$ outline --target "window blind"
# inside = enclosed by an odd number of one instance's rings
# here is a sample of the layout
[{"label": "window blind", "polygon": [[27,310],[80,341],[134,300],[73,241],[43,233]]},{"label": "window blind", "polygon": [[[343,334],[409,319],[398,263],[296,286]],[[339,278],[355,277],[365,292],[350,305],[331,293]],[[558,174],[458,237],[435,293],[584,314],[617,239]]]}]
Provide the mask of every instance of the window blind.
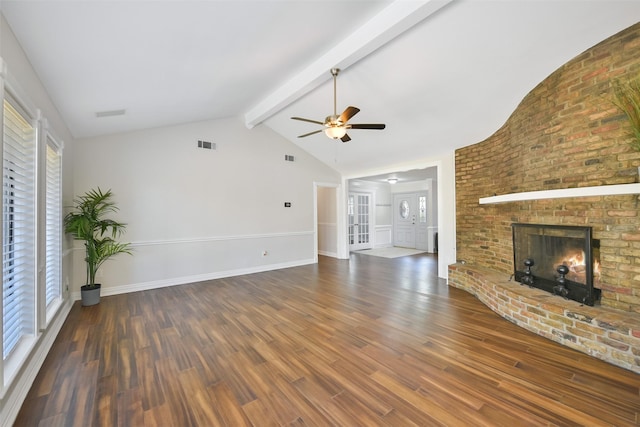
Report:
[{"label": "window blind", "polygon": [[3,129],[3,249],[3,359],[7,357],[23,337],[34,334],[35,290],[35,197],[35,166],[36,132],[27,115],[13,99],[6,93],[3,105],[4,112]]},{"label": "window blind", "polygon": [[61,296],[61,241],[62,237],[61,226],[61,157],[59,147],[55,140],[47,134],[46,155],[46,233],[45,244],[46,282],[45,303],[47,307],[53,302]]}]

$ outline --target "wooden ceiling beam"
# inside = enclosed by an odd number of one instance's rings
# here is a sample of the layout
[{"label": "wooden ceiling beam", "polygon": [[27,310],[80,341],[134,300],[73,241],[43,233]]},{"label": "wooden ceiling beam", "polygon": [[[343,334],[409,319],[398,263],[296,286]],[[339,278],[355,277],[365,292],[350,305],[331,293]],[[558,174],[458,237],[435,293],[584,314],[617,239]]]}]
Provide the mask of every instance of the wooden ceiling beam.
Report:
[{"label": "wooden ceiling beam", "polygon": [[340,43],[323,55],[261,101],[244,115],[245,124],[249,128],[256,126],[299,98],[305,95],[331,78],[330,69],[335,68],[345,69],[384,45],[454,0],[433,0],[411,1],[396,0],[384,9],[372,19]]}]

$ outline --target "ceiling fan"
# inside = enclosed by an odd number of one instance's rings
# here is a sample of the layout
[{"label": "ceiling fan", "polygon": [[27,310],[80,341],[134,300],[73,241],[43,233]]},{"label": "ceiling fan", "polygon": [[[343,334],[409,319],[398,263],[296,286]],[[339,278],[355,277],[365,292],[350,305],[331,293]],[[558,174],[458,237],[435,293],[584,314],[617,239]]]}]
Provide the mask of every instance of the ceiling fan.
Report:
[{"label": "ceiling fan", "polygon": [[360,111],[357,107],[348,106],[341,115],[337,115],[336,106],[336,78],[340,71],[337,67],[330,70],[333,77],[334,91],[334,111],[333,115],[327,116],[323,122],[315,120],[298,117],[291,117],[291,119],[309,122],[324,126],[326,128],[317,130],[298,136],[298,138],[302,138],[322,132],[323,130],[328,137],[334,139],[339,139],[343,142],[347,142],[352,139],[346,133],[348,129],[365,129],[380,130],[385,129],[385,124],[349,124],[348,121],[356,114]]}]

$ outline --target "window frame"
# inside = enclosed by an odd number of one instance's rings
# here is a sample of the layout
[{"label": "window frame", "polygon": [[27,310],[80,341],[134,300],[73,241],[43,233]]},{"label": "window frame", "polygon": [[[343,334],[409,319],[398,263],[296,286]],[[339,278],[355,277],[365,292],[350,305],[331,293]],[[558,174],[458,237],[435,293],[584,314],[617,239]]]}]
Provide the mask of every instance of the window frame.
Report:
[{"label": "window frame", "polygon": [[[37,323],[35,307],[37,297],[36,293],[35,258],[31,266],[34,270],[29,273],[29,278],[33,278],[31,289],[29,284],[25,285],[26,291],[32,296],[31,301],[25,302],[30,304],[22,315],[29,318],[27,327],[29,330],[23,332],[8,353],[5,348],[4,301],[4,268],[0,270],[3,286],[3,302],[0,306],[3,321],[2,326],[2,339],[0,343],[2,358],[2,370],[3,384],[5,388],[9,386],[28,357],[37,340]],[[33,128],[33,135],[31,139],[33,154],[33,199],[29,200],[36,211],[35,197],[37,173],[37,150],[39,134],[38,111],[21,98],[18,92],[5,82],[2,94],[3,107],[2,114],[2,147],[1,154],[3,167],[2,186],[2,199],[3,225],[0,229],[3,245],[3,264],[5,256],[4,244],[6,236],[4,226],[5,204],[5,170],[4,159],[5,137],[4,133],[5,125],[5,114],[4,103],[6,102]],[[32,249],[34,258],[37,252],[36,229],[33,233]],[[37,218],[32,221],[37,225]]]},{"label": "window frame", "polygon": [[[30,300],[26,315],[30,318],[28,334],[22,334],[17,344],[5,357],[4,344],[4,300],[0,307],[0,316],[3,320],[0,326],[0,354],[4,355],[0,359],[0,399],[4,399],[14,382],[22,375],[23,367],[29,363],[36,347],[43,338],[43,334],[51,324],[64,305],[65,299],[70,296],[62,289],[63,228],[62,224],[63,150],[63,141],[55,136],[46,119],[41,116],[41,112],[31,102],[15,79],[7,70],[6,64],[0,57],[0,97],[3,107],[0,117],[0,142],[2,146],[0,153],[0,162],[3,166],[3,196],[0,200],[0,207],[4,215],[4,181],[5,119],[4,100],[8,99],[19,106],[19,111],[24,112],[34,130],[33,141],[34,147],[33,190],[31,206],[33,210],[30,214],[34,217],[33,240],[32,280],[26,284],[33,296]],[[58,236],[57,255],[54,261],[57,265],[59,271],[54,275],[59,289],[58,296],[46,305],[46,276],[47,272],[46,249],[48,228],[47,223],[47,189],[46,184],[47,176],[47,147],[49,143],[56,147],[59,158],[59,167],[57,173],[59,188],[57,192],[58,230],[54,232]],[[4,224],[0,229],[0,240],[4,242]],[[0,278],[4,288],[3,272],[0,268]]]}]

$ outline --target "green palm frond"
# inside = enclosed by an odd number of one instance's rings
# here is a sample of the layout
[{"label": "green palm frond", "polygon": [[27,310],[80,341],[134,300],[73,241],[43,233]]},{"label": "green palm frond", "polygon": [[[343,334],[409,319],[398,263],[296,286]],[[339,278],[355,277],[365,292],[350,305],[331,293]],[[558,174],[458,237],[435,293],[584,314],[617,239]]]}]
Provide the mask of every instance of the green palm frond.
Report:
[{"label": "green palm frond", "polygon": [[87,275],[86,284],[95,284],[95,278],[98,268],[109,258],[120,253],[131,254],[131,243],[120,243],[114,240],[126,230],[126,224],[107,218],[106,215],[117,212],[118,208],[112,199],[113,195],[111,190],[104,192],[98,188],[89,191],[75,199],[73,210],[64,217],[65,229],[74,239],[84,241],[85,245],[85,259],[87,266]]},{"label": "green palm frond", "polygon": [[633,134],[636,138],[632,143],[633,148],[640,151],[640,77],[626,82],[616,81],[613,86],[614,94],[614,103],[627,117],[631,125]]}]

